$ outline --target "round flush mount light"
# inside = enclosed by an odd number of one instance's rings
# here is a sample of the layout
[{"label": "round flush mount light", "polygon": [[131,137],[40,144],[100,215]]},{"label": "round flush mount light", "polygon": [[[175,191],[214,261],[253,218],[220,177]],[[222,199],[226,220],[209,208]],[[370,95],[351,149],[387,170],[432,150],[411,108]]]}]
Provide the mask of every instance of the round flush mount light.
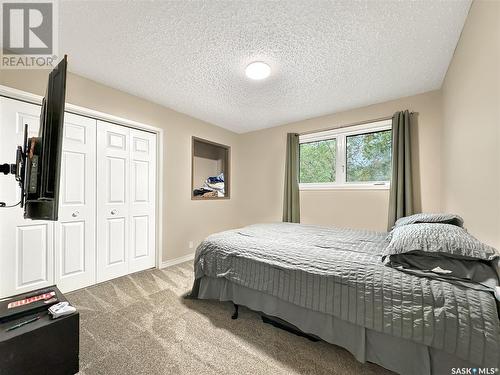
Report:
[{"label": "round flush mount light", "polygon": [[271,73],[271,69],[269,65],[263,62],[252,62],[246,67],[245,72],[246,76],[251,79],[254,80],[261,80],[266,78],[269,77],[270,73]]}]

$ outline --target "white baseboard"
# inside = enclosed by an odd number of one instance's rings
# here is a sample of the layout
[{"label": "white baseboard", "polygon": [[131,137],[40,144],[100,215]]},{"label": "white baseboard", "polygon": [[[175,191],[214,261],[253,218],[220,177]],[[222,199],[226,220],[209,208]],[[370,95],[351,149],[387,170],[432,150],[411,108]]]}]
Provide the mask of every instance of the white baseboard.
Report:
[{"label": "white baseboard", "polygon": [[185,256],[180,257],[165,261],[161,263],[160,268],[161,269],[169,267],[188,261],[193,260],[194,258],[195,253],[194,252],[191,254],[189,254]]}]

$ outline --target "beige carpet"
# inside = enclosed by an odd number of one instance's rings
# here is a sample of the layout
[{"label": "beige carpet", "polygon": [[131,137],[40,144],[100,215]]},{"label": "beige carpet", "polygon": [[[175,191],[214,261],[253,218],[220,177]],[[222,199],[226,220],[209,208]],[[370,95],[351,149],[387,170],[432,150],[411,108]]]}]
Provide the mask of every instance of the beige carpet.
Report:
[{"label": "beige carpet", "polygon": [[117,279],[67,294],[70,302],[79,309],[81,316],[80,374],[239,374],[390,374],[387,370],[373,364],[362,364],[356,361],[353,356],[342,348],[323,342],[313,342],[263,323],[258,314],[241,307],[238,320],[231,320],[232,303],[184,299],[183,295],[190,290],[193,281],[192,262],[162,270],[150,270]]}]

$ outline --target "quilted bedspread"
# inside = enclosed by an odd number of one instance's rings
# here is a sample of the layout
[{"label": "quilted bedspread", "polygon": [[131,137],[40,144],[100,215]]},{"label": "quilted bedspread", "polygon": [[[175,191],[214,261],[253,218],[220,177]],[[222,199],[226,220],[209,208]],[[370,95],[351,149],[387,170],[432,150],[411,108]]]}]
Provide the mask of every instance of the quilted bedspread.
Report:
[{"label": "quilted bedspread", "polygon": [[480,366],[489,367],[500,367],[500,324],[496,301],[492,293],[472,289],[440,280],[408,274],[384,265],[380,258],[387,245],[387,234],[362,230],[330,228],[298,224],[280,223],[255,225],[210,235],[197,249],[195,260],[195,283],[192,294],[196,296],[200,278],[206,276],[226,279],[239,285],[269,294],[302,307],[328,314],[372,330],[403,338],[443,350]]}]

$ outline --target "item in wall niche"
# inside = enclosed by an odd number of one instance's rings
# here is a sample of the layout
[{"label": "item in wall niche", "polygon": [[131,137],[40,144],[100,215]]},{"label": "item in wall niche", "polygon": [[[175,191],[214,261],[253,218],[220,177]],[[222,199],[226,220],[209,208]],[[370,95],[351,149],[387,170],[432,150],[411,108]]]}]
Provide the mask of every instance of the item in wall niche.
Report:
[{"label": "item in wall niche", "polygon": [[200,189],[194,189],[193,191],[193,195],[196,196],[202,196],[206,193],[210,192],[213,190],[209,190],[202,188],[198,188]]},{"label": "item in wall niche", "polygon": [[210,197],[225,197],[225,189],[224,174],[220,173],[219,175],[215,176],[208,177],[205,181],[204,186],[193,190],[193,196]]},{"label": "item in wall niche", "polygon": [[218,192],[214,191],[209,191],[211,192],[208,192],[202,195],[202,197],[218,197]]},{"label": "item in wall niche", "polygon": [[215,191],[222,191],[220,192],[224,193],[224,184],[223,182],[221,183],[214,183],[216,184],[209,183],[205,183],[205,188],[207,189],[211,189]]},{"label": "item in wall niche", "polygon": [[224,175],[225,174],[221,173],[219,175],[212,177],[208,177],[205,182],[204,187],[206,189],[212,190],[215,191],[220,192],[224,195],[224,187],[225,189],[224,180]]},{"label": "item in wall niche", "polygon": [[217,176],[213,177],[208,177],[206,181],[206,182],[211,184],[224,183],[224,174],[222,173]]}]

